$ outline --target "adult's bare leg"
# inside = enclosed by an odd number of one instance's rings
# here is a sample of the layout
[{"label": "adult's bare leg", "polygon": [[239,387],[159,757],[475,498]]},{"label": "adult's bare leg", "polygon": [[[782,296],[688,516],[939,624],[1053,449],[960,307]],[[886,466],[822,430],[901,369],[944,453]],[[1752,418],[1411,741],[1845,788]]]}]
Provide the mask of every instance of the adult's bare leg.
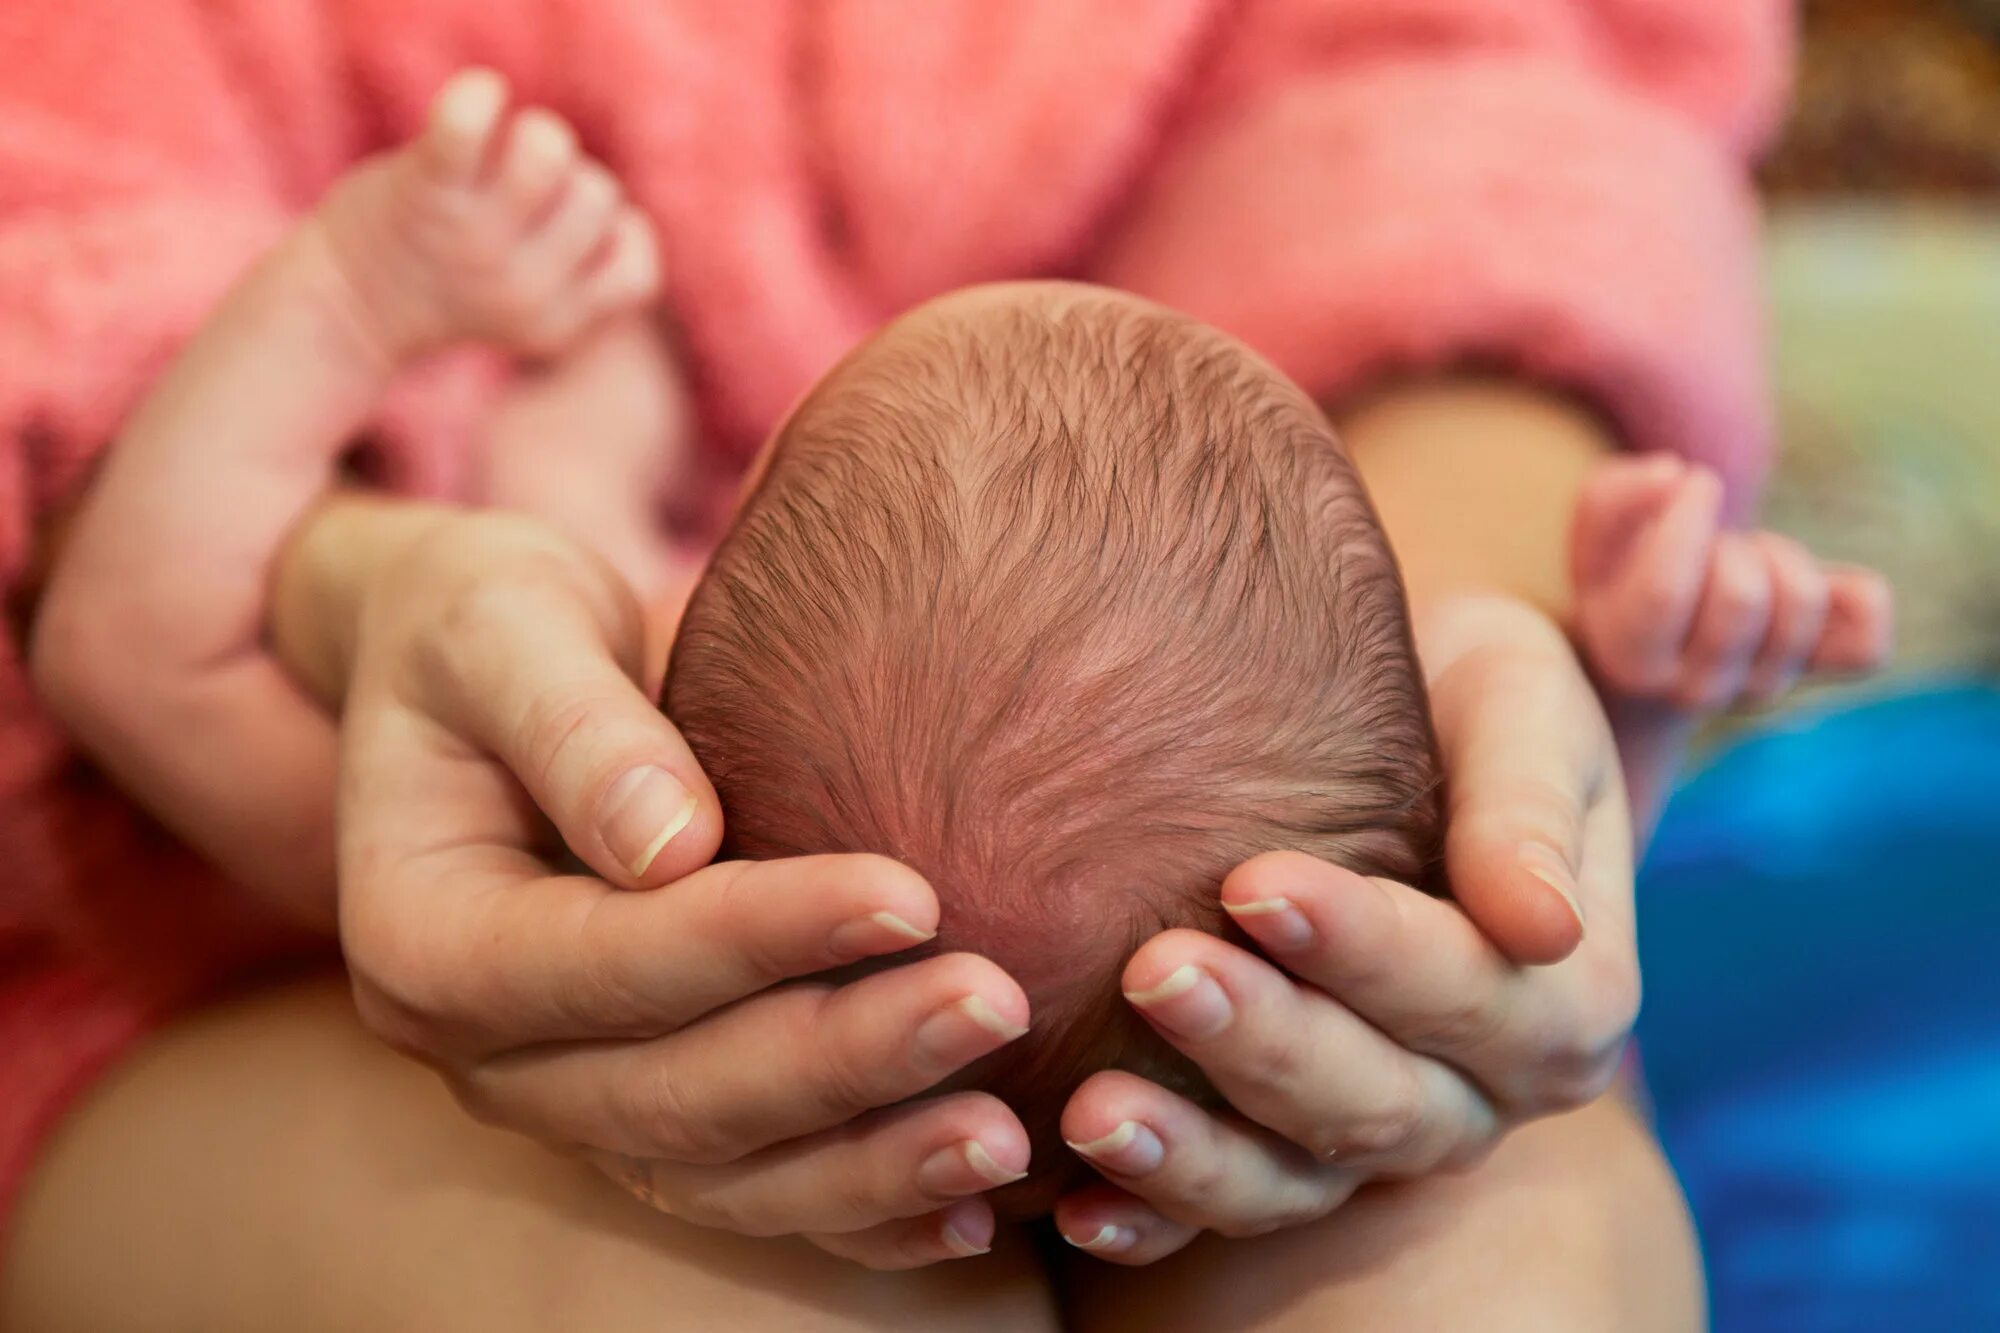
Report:
[{"label": "adult's bare leg", "polygon": [[39,1164],[19,1210],[0,1282],[0,1326],[49,1333],[149,1330],[482,1330],[721,1328],[732,1329],[1055,1329],[1046,1276],[1020,1241],[1003,1233],[993,1255],[909,1273],[874,1274],[790,1240],[751,1240],[696,1228],[650,1212],[585,1167],[467,1118],[429,1073],[380,1046],[358,1026],[340,978],[323,978],[253,995],[199,1014],[154,1038],[79,1106]]}]

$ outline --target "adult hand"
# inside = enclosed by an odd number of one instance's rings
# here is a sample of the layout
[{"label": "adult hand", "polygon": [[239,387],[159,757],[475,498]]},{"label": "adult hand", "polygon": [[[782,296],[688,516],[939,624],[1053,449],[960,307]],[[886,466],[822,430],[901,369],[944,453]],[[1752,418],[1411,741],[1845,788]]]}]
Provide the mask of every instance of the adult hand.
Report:
[{"label": "adult hand", "polygon": [[1417,626],[1449,791],[1446,870],[1456,901],[1359,875],[1293,852],[1259,856],[1223,883],[1222,904],[1271,960],[1199,931],[1166,931],[1141,946],[1124,972],[1124,990],[1157,1031],[1201,1066],[1231,1107],[1214,1113],[1145,1080],[1116,1070],[1095,1075],[1074,1093],[1063,1118],[1064,1136],[1105,1178],[1060,1202],[1057,1223],[1069,1240],[1113,1263],[1146,1264],[1179,1249],[1205,1229],[1239,1237],[1323,1217],[1366,1180],[1473,1165],[1511,1124],[1588,1103],[1611,1085],[1638,1005],[1630,818],[1613,742],[1598,701],[1559,630],[1534,610],[1492,597],[1442,603]]},{"label": "adult hand", "polygon": [[[1028,1005],[1019,987],[988,960],[966,955],[941,956],[837,987],[788,980],[906,948],[934,932],[940,907],[916,873],[873,855],[708,865],[722,833],[717,799],[679,735],[651,701],[639,607],[609,568],[530,520],[481,514],[444,520],[369,584],[358,607],[343,725],[340,931],[363,1021],[388,1042],[437,1068],[473,1114],[585,1156],[650,1204],[693,1222],[756,1235],[801,1233],[823,1248],[878,1268],[909,1267],[984,1250],[995,1224],[982,1192],[1026,1170],[1029,1146],[1020,1122],[993,1096],[967,1092],[896,1106],[1025,1030]],[[596,875],[557,873],[550,861],[565,843]]]}]

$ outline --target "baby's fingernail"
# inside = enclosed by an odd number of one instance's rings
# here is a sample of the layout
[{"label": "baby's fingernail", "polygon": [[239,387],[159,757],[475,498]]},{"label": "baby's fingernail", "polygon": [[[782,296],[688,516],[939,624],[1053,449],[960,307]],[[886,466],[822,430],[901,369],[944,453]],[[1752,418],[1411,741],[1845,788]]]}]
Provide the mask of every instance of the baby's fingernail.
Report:
[{"label": "baby's fingernail", "polygon": [[1541,843],[1523,843],[1518,852],[1518,858],[1525,869],[1556,892],[1575,916],[1581,928],[1584,924],[1584,917],[1577,894],[1574,877],[1565,862],[1551,849]]},{"label": "baby's fingernail", "polygon": [[598,807],[598,829],[605,844],[635,878],[643,876],[669,842],[689,825],[697,811],[698,799],[676,777],[656,766],[642,766],[629,771],[608,789]]},{"label": "baby's fingernail", "polygon": [[978,1140],[966,1140],[935,1151],[917,1169],[917,1183],[926,1193],[943,1198],[954,1197],[1008,1184],[1025,1178],[1027,1172],[1010,1170],[998,1163]]},{"label": "baby's fingernail", "polygon": [[924,1066],[946,1070],[954,1069],[1023,1035],[1027,1029],[1004,1018],[980,995],[967,995],[940,1008],[925,1020],[916,1031],[913,1042],[915,1056]]},{"label": "baby's fingernail", "polygon": [[1137,1242],[1137,1232],[1134,1228],[1105,1224],[1093,1235],[1087,1239],[1079,1240],[1064,1233],[1064,1239],[1076,1249],[1097,1253],[1117,1253],[1131,1248]]},{"label": "baby's fingernail", "polygon": [[943,1242],[953,1256],[961,1258],[975,1257],[989,1253],[991,1247],[976,1245],[962,1235],[955,1225],[947,1222],[942,1228],[941,1234]]},{"label": "baby's fingernail", "polygon": [[934,938],[936,932],[922,930],[894,913],[878,911],[843,923],[832,932],[829,942],[830,953],[844,959],[869,957],[888,952],[896,952]]},{"label": "baby's fingernail", "polygon": [[1156,1135],[1145,1125],[1128,1120],[1122,1122],[1111,1132],[1095,1140],[1081,1143],[1066,1140],[1067,1146],[1084,1158],[1117,1174],[1130,1177],[1145,1175],[1158,1168],[1164,1160],[1164,1147]]},{"label": "baby's fingernail", "polygon": [[1217,1036],[1232,1023],[1234,1015],[1233,1006],[1227,994],[1206,970],[1190,964],[1181,966],[1152,988],[1137,992],[1126,992],[1126,998],[1155,1021],[1173,1032],[1192,1040],[1204,1040]]},{"label": "baby's fingernail", "polygon": [[1242,903],[1222,902],[1223,910],[1240,923],[1262,943],[1273,949],[1298,950],[1310,945],[1315,937],[1312,925],[1291,900],[1283,896]]}]

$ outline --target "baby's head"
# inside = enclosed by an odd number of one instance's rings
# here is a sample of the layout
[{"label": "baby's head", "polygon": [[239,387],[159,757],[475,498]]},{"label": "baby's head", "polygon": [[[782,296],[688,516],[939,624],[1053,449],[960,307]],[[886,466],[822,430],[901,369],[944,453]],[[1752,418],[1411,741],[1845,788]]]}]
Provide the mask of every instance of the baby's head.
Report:
[{"label": "baby's head", "polygon": [[959,949],[988,956],[1021,983],[1032,1004],[1033,1028],[954,1084],[989,1088],[1015,1108],[1032,1135],[1036,1173],[1012,1198],[1045,1204],[1066,1173],[1056,1125],[1068,1092],[1098,1068],[1128,1068],[1199,1098],[1206,1085],[1120,998],[1119,973],[1139,943],[1168,926],[1225,932],[1217,888],[1229,869],[1263,851],[1294,848],[1367,873],[1417,881],[1434,861],[1440,827],[1433,743],[1398,572],[1352,464],[1311,401],[1248,350],[1215,330],[1131,298],[1083,287],[1039,284],[976,289],[930,304],[892,326],[833,371],[794,413],[685,612],[667,679],[666,704],[721,794],[729,855],[760,859],[820,852],[881,852],[923,873],[943,906],[937,943],[885,961]]}]

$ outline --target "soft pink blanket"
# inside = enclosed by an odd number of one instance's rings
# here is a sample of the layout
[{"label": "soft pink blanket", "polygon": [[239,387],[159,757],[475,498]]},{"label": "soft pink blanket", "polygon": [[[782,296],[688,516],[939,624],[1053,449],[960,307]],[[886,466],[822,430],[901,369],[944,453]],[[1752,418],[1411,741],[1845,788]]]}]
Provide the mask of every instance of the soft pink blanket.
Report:
[{"label": "soft pink blanket", "polygon": [[[912,301],[980,279],[1059,273],[1128,286],[1239,333],[1325,399],[1389,373],[1464,360],[1511,366],[1587,394],[1642,448],[1672,449],[1722,467],[1740,496],[1753,492],[1767,452],[1754,265],[1755,220],[1744,165],[1780,107],[1789,33],[1784,0],[881,0],[14,0],[0,8],[0,590],[21,582],[39,521],[76,488],[138,393],[243,265],[355,158],[407,135],[445,75],[472,62],[500,67],[524,95],[565,112],[659,223],[671,302],[699,382],[707,446],[740,456],[857,337]],[[267,949],[208,875],[88,777],[35,709],[12,638],[0,642],[0,1211],[65,1100],[149,1026]],[[484,381],[477,366],[445,364],[401,397],[384,424],[396,483],[436,494],[458,487]]]}]

